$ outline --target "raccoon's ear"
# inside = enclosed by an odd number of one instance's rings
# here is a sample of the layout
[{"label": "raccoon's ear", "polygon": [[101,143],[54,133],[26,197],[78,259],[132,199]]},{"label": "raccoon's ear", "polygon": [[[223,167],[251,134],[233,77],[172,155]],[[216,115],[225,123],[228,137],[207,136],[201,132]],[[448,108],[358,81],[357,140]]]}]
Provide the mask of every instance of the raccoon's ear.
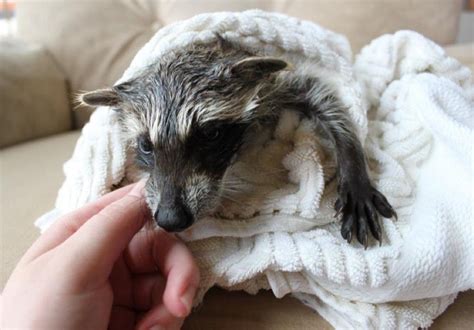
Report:
[{"label": "raccoon's ear", "polygon": [[113,88],[108,88],[106,89],[101,89],[89,92],[84,93],[79,95],[78,100],[82,103],[91,106],[117,106],[123,102],[122,98],[117,91]]},{"label": "raccoon's ear", "polygon": [[269,57],[249,57],[238,62],[232,65],[231,69],[231,73],[236,76],[243,78],[250,81],[259,80],[267,76],[272,73],[280,71],[288,67],[289,65],[287,62],[279,58]]}]

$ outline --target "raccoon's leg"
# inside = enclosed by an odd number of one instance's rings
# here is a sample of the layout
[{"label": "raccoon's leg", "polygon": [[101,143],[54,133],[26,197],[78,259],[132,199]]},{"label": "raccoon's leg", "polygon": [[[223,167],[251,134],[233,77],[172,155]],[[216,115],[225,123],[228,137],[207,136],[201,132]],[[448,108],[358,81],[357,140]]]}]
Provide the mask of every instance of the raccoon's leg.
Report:
[{"label": "raccoon's leg", "polygon": [[344,239],[351,242],[354,231],[360,243],[367,247],[369,229],[375,239],[381,242],[382,232],[378,217],[378,213],[387,218],[396,217],[395,212],[383,194],[373,187],[369,177],[363,148],[355,133],[355,129],[352,124],[344,107],[336,96],[320,85],[313,85],[310,95],[317,95],[313,97],[308,96],[304,106],[306,115],[320,123],[333,143],[336,157],[338,182],[338,198],[335,204],[336,215],[342,214],[342,222],[341,233]]}]

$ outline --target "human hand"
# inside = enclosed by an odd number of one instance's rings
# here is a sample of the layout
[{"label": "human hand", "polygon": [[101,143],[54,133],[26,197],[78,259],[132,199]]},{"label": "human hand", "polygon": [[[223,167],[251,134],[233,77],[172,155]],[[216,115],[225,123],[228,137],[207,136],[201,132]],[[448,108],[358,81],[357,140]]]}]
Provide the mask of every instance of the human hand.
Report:
[{"label": "human hand", "polygon": [[191,254],[185,245],[174,236],[161,230],[139,231],[148,219],[148,210],[142,199],[143,183],[137,183],[120,189],[104,196],[100,199],[62,217],[37,240],[21,259],[7,282],[1,298],[1,328],[68,329],[179,329],[184,319],[190,312],[193,298],[199,282],[199,272]]}]

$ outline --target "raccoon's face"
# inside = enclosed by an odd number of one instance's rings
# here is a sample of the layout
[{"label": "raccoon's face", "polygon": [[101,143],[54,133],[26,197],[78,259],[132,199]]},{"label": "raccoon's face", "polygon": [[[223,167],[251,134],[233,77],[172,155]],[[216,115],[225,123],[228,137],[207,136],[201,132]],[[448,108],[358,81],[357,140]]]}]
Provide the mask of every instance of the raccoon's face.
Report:
[{"label": "raccoon's face", "polygon": [[181,231],[192,225],[196,220],[213,212],[219,204],[223,178],[243,143],[248,129],[258,116],[258,93],[264,79],[268,79],[270,74],[286,67],[286,62],[272,58],[242,58],[242,54],[237,52],[224,53],[218,49],[195,48],[190,51],[173,55],[148,68],[144,73],[130,81],[107,89],[83,94],[82,101],[87,104],[111,106],[119,111],[123,128],[135,148],[136,163],[150,175],[146,187],[146,199],[158,225],[168,231]]},{"label": "raccoon's face", "polygon": [[184,139],[174,138],[154,140],[145,132],[137,137],[136,159],[140,167],[150,173],[150,177],[146,186],[147,202],[153,212],[156,223],[168,231],[179,231],[188,227],[197,219],[210,213],[217,207],[219,199],[222,179],[227,169],[241,146],[248,123],[231,123],[224,121],[215,121],[202,127],[194,127]]}]

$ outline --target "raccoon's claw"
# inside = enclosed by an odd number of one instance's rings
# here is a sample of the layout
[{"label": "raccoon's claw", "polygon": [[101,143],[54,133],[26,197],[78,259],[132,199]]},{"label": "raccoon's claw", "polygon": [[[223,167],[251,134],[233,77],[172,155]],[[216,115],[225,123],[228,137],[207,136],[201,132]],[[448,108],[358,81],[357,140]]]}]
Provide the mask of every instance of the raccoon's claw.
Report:
[{"label": "raccoon's claw", "polygon": [[369,184],[364,186],[354,185],[356,188],[350,189],[348,185],[339,187],[339,197],[335,204],[336,216],[342,214],[341,236],[350,244],[354,233],[358,241],[367,249],[369,231],[375,239],[382,243],[382,231],[379,219],[379,214],[386,218],[397,217],[395,212],[392,207],[383,194],[378,191]]},{"label": "raccoon's claw", "polygon": [[340,197],[336,200],[335,207],[336,212],[334,216],[334,217],[338,218],[341,213],[343,208],[343,207],[346,203],[346,200],[343,200],[342,197]]},{"label": "raccoon's claw", "polygon": [[342,237],[349,243],[352,241],[352,229],[354,225],[354,219],[353,215],[349,213],[345,213],[343,216],[342,220],[341,233]]},{"label": "raccoon's claw", "polygon": [[373,188],[374,191],[373,202],[378,212],[383,216],[387,218],[389,218],[394,217],[398,221],[398,217],[396,213],[384,195],[378,191]]}]

